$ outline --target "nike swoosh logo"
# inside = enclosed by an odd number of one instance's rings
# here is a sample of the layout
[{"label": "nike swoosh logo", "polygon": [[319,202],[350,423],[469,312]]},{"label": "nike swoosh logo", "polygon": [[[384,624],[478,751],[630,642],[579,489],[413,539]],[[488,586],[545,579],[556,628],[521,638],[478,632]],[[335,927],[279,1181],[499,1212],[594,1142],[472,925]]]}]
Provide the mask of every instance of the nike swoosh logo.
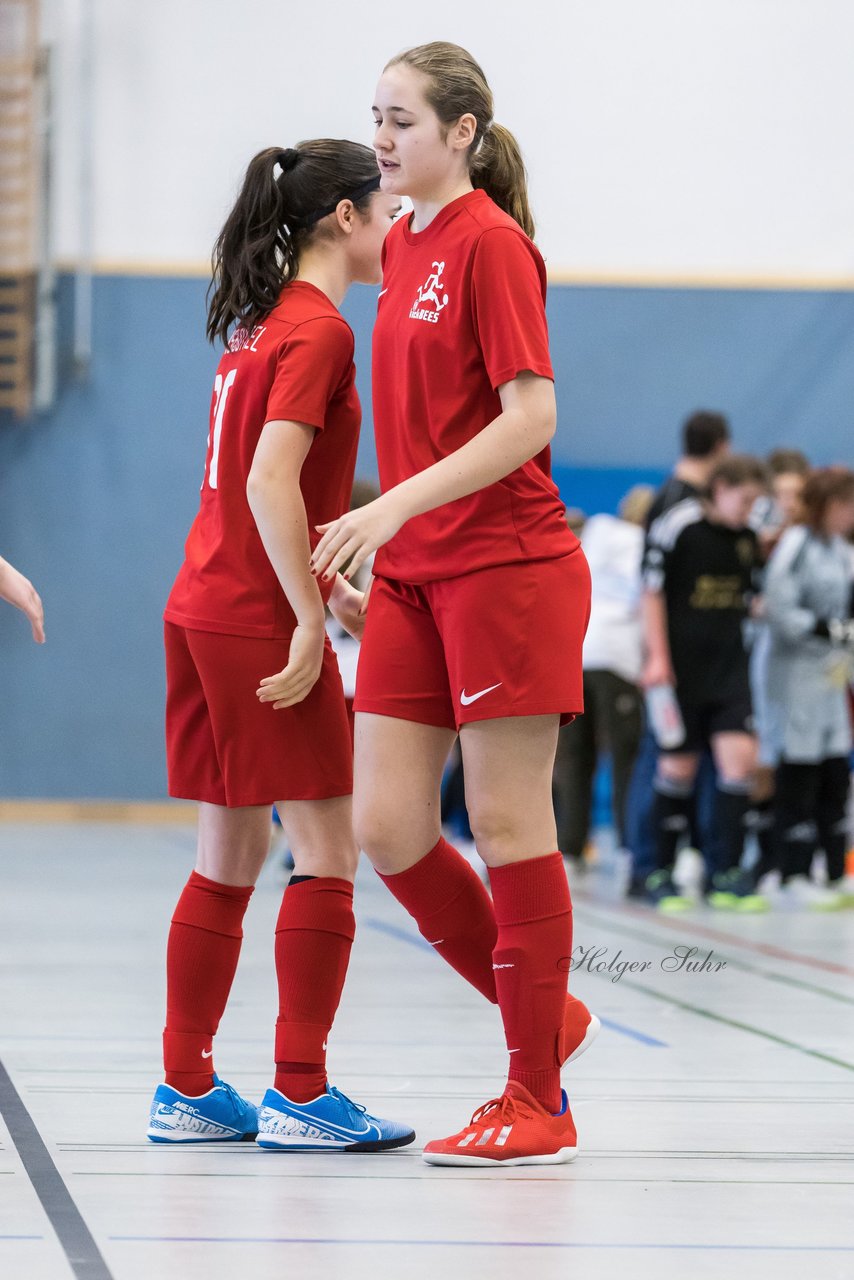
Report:
[{"label": "nike swoosh logo", "polygon": [[460,700],[462,705],[466,706],[470,705],[490,692],[500,687],[503,682],[499,682],[473,695],[467,695],[464,688],[461,693]]},{"label": "nike swoosh logo", "polygon": [[209,1051],[201,1051],[202,1057],[205,1058],[211,1058],[213,1053],[212,1049]]}]

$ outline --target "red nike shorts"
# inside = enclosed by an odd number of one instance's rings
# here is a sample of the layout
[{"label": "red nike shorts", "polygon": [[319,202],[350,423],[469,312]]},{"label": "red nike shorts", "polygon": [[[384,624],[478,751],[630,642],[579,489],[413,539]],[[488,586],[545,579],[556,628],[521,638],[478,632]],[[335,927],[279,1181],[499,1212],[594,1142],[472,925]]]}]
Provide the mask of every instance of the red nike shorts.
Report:
[{"label": "red nike shorts", "polygon": [[281,671],[287,665],[290,640],[234,636],[189,629],[165,622],[167,692],[166,709],[166,740],[169,795],[229,807],[264,805],[287,801],[323,799],[352,794],[352,740],[337,661],[327,638],[320,678],[301,703],[278,711],[255,696],[261,679]]},{"label": "red nike shorts", "polygon": [[581,547],[558,559],[500,565],[453,578],[415,585],[378,577],[372,587],[357,676],[355,710],[457,730],[465,723],[498,718],[558,714],[566,724],[583,710],[582,647],[590,610],[590,573]]}]

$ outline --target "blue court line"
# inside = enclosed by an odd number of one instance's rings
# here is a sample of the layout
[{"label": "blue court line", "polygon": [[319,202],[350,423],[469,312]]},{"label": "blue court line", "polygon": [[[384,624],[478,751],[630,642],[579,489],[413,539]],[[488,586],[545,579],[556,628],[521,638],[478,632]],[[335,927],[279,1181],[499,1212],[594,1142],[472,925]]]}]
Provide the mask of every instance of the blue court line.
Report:
[{"label": "blue court line", "polygon": [[666,1043],[658,1039],[614,1021],[600,1016],[600,1020],[603,1026],[616,1031],[651,1047],[669,1047]]},{"label": "blue court line", "polygon": [[12,1240],[16,1241],[27,1240],[44,1240],[46,1237],[39,1235],[26,1235],[4,1234],[0,1234],[0,1241],[7,1241]]},{"label": "blue court line", "polygon": [[631,1250],[667,1250],[808,1253],[854,1253],[854,1244],[849,1246],[730,1244],[633,1243],[449,1240],[428,1240],[359,1238],[237,1237],[142,1236],[108,1236],[112,1242],[154,1243],[210,1243],[319,1245],[417,1247],[434,1247],[554,1249]]},{"label": "blue court line", "polygon": [[[435,954],[433,946],[420,936],[404,928],[383,921],[376,918],[366,918],[363,923],[374,931],[384,933],[391,937]],[[635,1040],[650,1047],[670,1047],[664,1042],[625,1025],[606,1018],[599,1018],[603,1026]]]}]

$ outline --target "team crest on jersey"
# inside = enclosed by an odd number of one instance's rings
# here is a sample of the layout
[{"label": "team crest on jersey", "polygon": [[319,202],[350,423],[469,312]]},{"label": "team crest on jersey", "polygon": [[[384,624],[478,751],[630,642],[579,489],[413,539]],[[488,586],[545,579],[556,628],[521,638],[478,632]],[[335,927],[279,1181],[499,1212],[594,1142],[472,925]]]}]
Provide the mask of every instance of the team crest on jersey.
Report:
[{"label": "team crest on jersey", "polygon": [[409,318],[433,323],[437,323],[440,315],[450,300],[445,290],[443,277],[446,263],[435,261],[432,264],[433,269],[424,285],[418,288],[417,295],[409,314]]}]

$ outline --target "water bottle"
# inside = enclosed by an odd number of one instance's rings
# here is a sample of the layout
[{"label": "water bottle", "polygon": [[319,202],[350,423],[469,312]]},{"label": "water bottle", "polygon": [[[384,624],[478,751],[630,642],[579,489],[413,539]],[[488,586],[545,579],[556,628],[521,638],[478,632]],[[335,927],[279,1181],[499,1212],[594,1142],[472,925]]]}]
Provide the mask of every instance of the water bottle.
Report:
[{"label": "water bottle", "polygon": [[645,698],[648,720],[657,743],[661,749],[672,750],[679,748],[685,741],[685,729],[675,692],[672,686],[667,684],[660,684],[647,689]]}]

